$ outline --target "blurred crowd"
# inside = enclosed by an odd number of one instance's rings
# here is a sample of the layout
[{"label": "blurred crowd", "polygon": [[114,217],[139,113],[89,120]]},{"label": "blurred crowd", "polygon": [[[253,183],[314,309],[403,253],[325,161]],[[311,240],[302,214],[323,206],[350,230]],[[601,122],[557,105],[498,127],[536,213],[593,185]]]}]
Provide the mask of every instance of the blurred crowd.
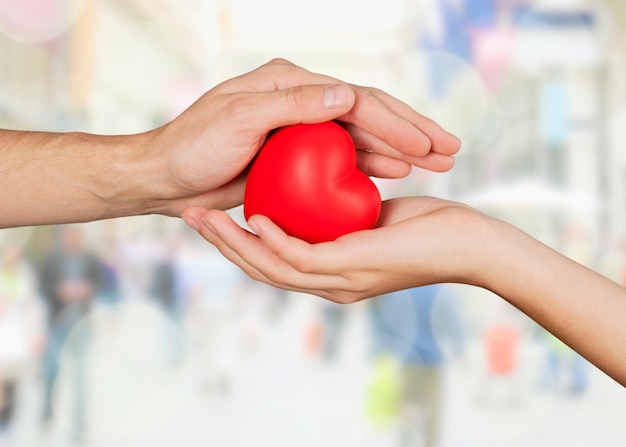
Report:
[{"label": "blurred crowd", "polygon": [[[499,298],[476,288],[447,285],[404,291],[345,307],[313,297],[280,291],[253,282],[177,219],[148,216],[89,224],[0,230],[0,447],[92,445],[97,446],[244,445],[440,446],[503,445],[501,433],[511,445],[624,445],[626,433],[619,417],[626,409],[623,391],[572,351]],[[450,174],[433,175],[417,169],[405,180],[378,183],[384,196],[425,194],[463,201],[514,224],[576,260],[626,284],[626,169],[623,147],[626,3],[621,0],[395,0],[376,2],[319,0],[302,14],[299,3],[280,0],[249,2],[234,0],[54,0],[0,0],[0,128],[116,134],[142,132],[176,116],[208,88],[278,56],[348,81],[383,88],[461,137],[464,145]]]},{"label": "blurred crowd", "polygon": [[[113,322],[124,304],[134,301],[151,304],[162,320],[161,339],[155,341],[163,353],[162,364],[174,367],[183,363],[189,339],[212,331],[220,334],[207,340],[215,348],[207,352],[206,362],[218,364],[227,353],[220,353],[219,346],[227,345],[222,327],[233,323],[234,311],[241,318],[269,318],[279,307],[280,293],[262,297],[247,310],[239,292],[248,284],[234,268],[216,258],[217,254],[205,244],[199,245],[182,231],[163,236],[166,241],[150,241],[137,237],[107,241],[96,246],[80,224],[41,228],[39,234],[29,234],[23,241],[8,229],[0,245],[0,443],[11,438],[12,426],[19,412],[19,405],[26,393],[32,401],[32,390],[37,389],[38,427],[45,431],[53,422],[55,415],[55,385],[62,368],[71,378],[71,437],[78,441],[84,439],[89,415],[89,369],[93,362],[92,357],[94,338],[105,336],[94,325],[94,315],[104,311]],[[227,387],[227,377],[221,377],[217,366],[206,374],[207,383],[214,379],[217,385]]]}]

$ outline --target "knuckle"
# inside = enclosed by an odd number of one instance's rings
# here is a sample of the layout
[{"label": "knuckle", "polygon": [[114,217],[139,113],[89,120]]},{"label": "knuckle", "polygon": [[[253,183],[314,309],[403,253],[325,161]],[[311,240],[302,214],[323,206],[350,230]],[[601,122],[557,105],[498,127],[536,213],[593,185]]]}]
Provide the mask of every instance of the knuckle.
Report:
[{"label": "knuckle", "polygon": [[268,281],[275,284],[279,283],[283,283],[282,282],[281,274],[280,276],[275,270],[269,270],[262,273],[266,283]]},{"label": "knuckle", "polygon": [[294,64],[285,58],[277,57],[272,59],[265,65],[288,65],[293,66]]},{"label": "knuckle", "polygon": [[246,272],[250,278],[256,281],[262,282],[266,282],[268,278],[257,270],[251,269]]},{"label": "knuckle", "polygon": [[372,97],[378,97],[382,95],[385,95],[385,92],[381,89],[377,87],[369,86],[361,86],[357,89],[363,94]]},{"label": "knuckle", "polygon": [[305,106],[306,104],[304,90],[302,86],[298,86],[287,89],[285,92],[285,98],[287,105],[291,108],[299,109]]},{"label": "knuckle", "polygon": [[279,78],[276,82],[281,85],[294,84],[300,84],[312,76],[316,76],[308,70],[285,59],[276,59],[272,64],[267,66],[272,70],[271,74]]},{"label": "knuckle", "polygon": [[353,293],[349,291],[340,291],[342,292],[337,292],[333,294],[331,300],[338,304],[343,305],[348,305],[353,304],[360,301],[359,297]]},{"label": "knuckle", "polygon": [[272,267],[267,267],[263,270],[262,274],[266,279],[275,284],[286,284],[288,280],[288,272],[283,268],[274,266]]},{"label": "knuckle", "polygon": [[309,259],[302,256],[292,256],[290,260],[290,264],[292,265],[294,269],[301,273],[313,273],[314,271],[313,267]]},{"label": "knuckle", "polygon": [[251,110],[251,104],[248,96],[243,94],[231,94],[227,100],[222,110],[223,116],[240,119],[246,120]]},{"label": "knuckle", "polygon": [[379,99],[382,98],[388,97],[389,96],[387,92],[380,88],[376,87],[370,87],[370,95],[371,95]]},{"label": "knuckle", "polygon": [[291,74],[299,69],[299,67],[287,60],[282,58],[274,58],[264,65],[259,68],[261,72],[270,77],[276,78],[275,83],[278,89],[281,83],[279,78],[285,77],[289,77]]},{"label": "knuckle", "polygon": [[363,278],[355,277],[350,278],[346,278],[343,286],[341,290],[341,298],[343,303],[348,304],[352,304],[374,295],[370,282]]}]

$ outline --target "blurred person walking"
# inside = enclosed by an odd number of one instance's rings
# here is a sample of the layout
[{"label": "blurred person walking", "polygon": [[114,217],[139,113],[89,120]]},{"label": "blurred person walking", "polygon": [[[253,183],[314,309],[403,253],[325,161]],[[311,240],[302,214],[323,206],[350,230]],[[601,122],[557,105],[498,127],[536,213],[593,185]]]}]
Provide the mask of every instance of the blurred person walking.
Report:
[{"label": "blurred person walking", "polygon": [[84,236],[80,227],[70,225],[58,228],[60,244],[45,255],[39,267],[38,274],[42,295],[48,307],[48,337],[43,367],[45,387],[44,406],[44,422],[49,423],[53,417],[53,387],[61,369],[61,356],[68,355],[67,359],[71,361],[73,384],[73,437],[77,440],[84,439],[86,424],[86,373],[89,342],[89,328],[85,319],[91,308],[94,299],[104,285],[103,269],[99,260],[85,245]]},{"label": "blurred person walking", "polygon": [[545,371],[541,384],[544,389],[566,394],[572,396],[578,396],[582,395],[587,391],[589,384],[590,365],[585,359],[553,335],[544,331],[543,335],[545,346]]},{"label": "blurred person walking", "polygon": [[167,363],[172,366],[179,366],[184,361],[184,319],[186,308],[186,304],[183,299],[181,281],[178,274],[177,257],[180,249],[178,235],[174,235],[166,242],[163,252],[158,254],[151,268],[151,275],[148,293],[157,303],[161,309],[166,321],[164,329],[166,338],[164,342],[166,359]]},{"label": "blurred person walking", "polygon": [[395,292],[375,298],[370,305],[370,314],[373,330],[374,354],[378,357],[392,354],[399,364],[398,447],[432,447],[438,445],[441,418],[444,382],[443,375],[445,363],[454,355],[461,355],[463,346],[463,332],[459,312],[452,301],[454,297],[441,285],[432,285]]},{"label": "blurred person walking", "polygon": [[116,242],[112,240],[106,242],[104,247],[97,254],[98,259],[102,269],[102,286],[98,297],[102,303],[112,309],[116,309],[120,304],[122,297],[120,274],[119,273],[120,263],[117,252]]},{"label": "blurred person walking", "polygon": [[24,257],[20,247],[9,241],[0,246],[0,341],[0,410],[0,446],[10,442],[13,423],[17,412],[17,396],[21,387],[34,367],[42,351],[43,323],[43,309],[37,295],[32,267]]},{"label": "blurred person walking", "polygon": [[323,301],[321,305],[322,307],[321,311],[323,324],[323,340],[322,353],[325,360],[331,362],[336,361],[342,335],[346,322],[348,310],[346,306],[328,301]]},{"label": "blurred person walking", "polygon": [[481,374],[474,399],[476,404],[481,406],[488,405],[500,406],[504,409],[519,406],[524,398],[523,383],[527,366],[520,358],[523,346],[528,342],[529,334],[536,330],[535,324],[529,324],[527,317],[505,301],[488,299],[480,301],[482,309],[478,332],[483,360],[481,364]]}]

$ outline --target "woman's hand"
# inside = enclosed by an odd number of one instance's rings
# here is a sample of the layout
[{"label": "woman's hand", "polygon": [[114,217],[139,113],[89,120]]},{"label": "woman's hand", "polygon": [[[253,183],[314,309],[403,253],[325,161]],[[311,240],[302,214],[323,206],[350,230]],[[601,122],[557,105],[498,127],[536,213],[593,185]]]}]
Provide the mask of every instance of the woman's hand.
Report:
[{"label": "woman's hand", "polygon": [[224,211],[189,208],[182,217],[200,232],[205,239],[217,247],[223,255],[242,269],[252,278],[280,288],[317,295],[336,302],[348,303],[396,290],[440,282],[478,282],[477,270],[481,246],[481,238],[486,226],[486,216],[471,208],[461,204],[428,197],[414,197],[394,199],[383,202],[382,212],[377,228],[348,234],[332,242],[311,244],[289,236],[264,216],[252,216],[248,222],[255,235],[240,227]]},{"label": "woman's hand", "polygon": [[626,288],[560,254],[512,225],[489,217],[461,204],[425,197],[395,199],[384,202],[382,215],[377,228],[345,235],[335,241],[311,245],[288,236],[263,216],[252,216],[248,223],[258,237],[239,227],[222,211],[191,208],[182,216],[225,256],[240,267],[252,278],[280,288],[312,294],[340,303],[349,303],[393,291],[434,283],[458,282],[486,288],[502,297],[563,341],[621,384],[626,387],[626,326],[623,319],[626,314]]}]

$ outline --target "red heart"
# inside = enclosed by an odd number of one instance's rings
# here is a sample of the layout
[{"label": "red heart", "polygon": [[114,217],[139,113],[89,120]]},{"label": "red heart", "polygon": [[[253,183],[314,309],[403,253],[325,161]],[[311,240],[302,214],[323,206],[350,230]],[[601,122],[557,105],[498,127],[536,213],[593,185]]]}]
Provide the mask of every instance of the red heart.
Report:
[{"label": "red heart", "polygon": [[379,191],[369,177],[357,168],[355,147],[349,133],[339,125],[331,121],[318,124],[301,124],[280,128],[268,138],[250,169],[244,196],[244,215],[246,219],[255,214],[260,214],[268,217],[288,234],[312,243],[331,241],[345,234],[375,227],[381,208],[381,199]]}]

